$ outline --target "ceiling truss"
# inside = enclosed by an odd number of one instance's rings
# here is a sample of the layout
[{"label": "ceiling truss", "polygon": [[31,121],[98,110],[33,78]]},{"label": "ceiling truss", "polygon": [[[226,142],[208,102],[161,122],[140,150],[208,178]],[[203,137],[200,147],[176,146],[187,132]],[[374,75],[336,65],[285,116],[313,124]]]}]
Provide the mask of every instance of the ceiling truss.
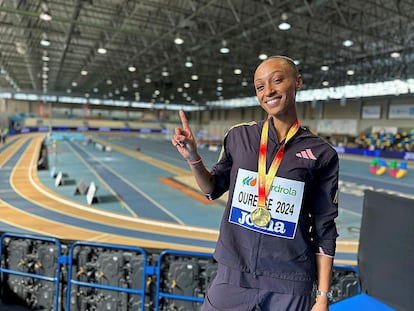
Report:
[{"label": "ceiling truss", "polygon": [[[0,0],[0,89],[5,90],[55,94],[68,94],[103,98],[201,105],[213,100],[253,96],[252,74],[259,61],[258,55],[264,53],[268,55],[283,54],[300,61],[299,68],[304,78],[304,89],[321,88],[323,83],[333,86],[414,78],[414,1],[408,0],[219,0]],[[39,16],[46,8],[52,16],[52,21],[41,20]],[[278,26],[284,20],[292,26],[289,30],[280,30]],[[227,55],[218,52],[224,43],[231,50]],[[176,45],[173,39],[180,35],[184,40],[183,45]],[[45,38],[51,42],[49,47],[40,46],[40,41]],[[96,53],[99,46],[108,49],[105,55]],[[344,40],[352,40],[353,46],[343,46]],[[191,68],[183,65],[189,60],[194,64]],[[322,65],[330,66],[328,71],[321,70]],[[136,72],[127,71],[130,66],[135,66]],[[354,70],[355,75],[346,75],[349,69]],[[400,55],[394,58],[389,55],[397,51]],[[236,68],[241,69],[241,74],[233,73]],[[41,60],[46,55],[49,61]]]}]

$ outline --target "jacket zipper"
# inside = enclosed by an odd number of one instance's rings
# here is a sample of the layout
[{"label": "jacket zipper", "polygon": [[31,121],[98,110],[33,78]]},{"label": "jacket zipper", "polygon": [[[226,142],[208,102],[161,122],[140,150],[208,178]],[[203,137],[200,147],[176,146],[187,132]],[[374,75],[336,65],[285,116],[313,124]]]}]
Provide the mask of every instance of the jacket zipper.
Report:
[{"label": "jacket zipper", "polygon": [[261,244],[262,234],[259,234],[258,242],[258,246],[255,253],[254,260],[253,259],[254,263],[254,268],[252,274],[254,278],[257,278],[257,271],[256,273],[258,259],[260,246]]}]

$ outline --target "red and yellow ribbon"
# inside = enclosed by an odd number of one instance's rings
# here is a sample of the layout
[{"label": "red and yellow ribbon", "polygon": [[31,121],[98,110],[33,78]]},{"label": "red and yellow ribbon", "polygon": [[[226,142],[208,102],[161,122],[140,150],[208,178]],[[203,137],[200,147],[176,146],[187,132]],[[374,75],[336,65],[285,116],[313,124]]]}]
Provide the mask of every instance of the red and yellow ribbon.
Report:
[{"label": "red and yellow ribbon", "polygon": [[267,174],[266,173],[266,163],[268,138],[269,118],[264,123],[261,135],[258,164],[258,207],[265,208],[265,203],[271,186],[276,175],[278,169],[280,165],[284,154],[284,150],[285,146],[290,139],[296,134],[300,127],[300,123],[298,119],[295,122],[290,128],[286,137],[285,141],[280,148],[273,159],[271,165]]}]

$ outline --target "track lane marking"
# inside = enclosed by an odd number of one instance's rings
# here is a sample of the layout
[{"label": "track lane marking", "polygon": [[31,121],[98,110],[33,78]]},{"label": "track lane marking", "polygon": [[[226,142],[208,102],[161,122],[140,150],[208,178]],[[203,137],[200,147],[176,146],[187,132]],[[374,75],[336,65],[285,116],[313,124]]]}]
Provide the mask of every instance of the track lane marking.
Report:
[{"label": "track lane marking", "polygon": [[[204,240],[209,241],[217,241],[218,231],[201,227],[185,226],[166,222],[156,221],[150,219],[134,218],[96,209],[65,198],[51,191],[40,182],[37,177],[36,157],[40,147],[39,141],[33,141],[15,167],[10,178],[12,187],[16,193],[27,200],[50,210],[74,217],[84,219],[93,222],[105,224],[111,226],[125,228],[133,230],[187,238]],[[29,185],[32,187],[31,194]],[[30,162],[30,165],[23,163]]]}]

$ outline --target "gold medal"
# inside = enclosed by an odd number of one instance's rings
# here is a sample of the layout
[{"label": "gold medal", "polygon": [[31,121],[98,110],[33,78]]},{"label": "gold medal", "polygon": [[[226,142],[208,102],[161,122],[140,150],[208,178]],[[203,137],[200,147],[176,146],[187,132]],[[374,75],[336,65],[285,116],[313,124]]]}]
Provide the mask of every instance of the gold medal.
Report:
[{"label": "gold medal", "polygon": [[264,207],[257,207],[251,212],[250,216],[252,220],[252,221],[255,225],[260,227],[264,227],[268,225],[271,219],[271,216],[269,211]]}]

